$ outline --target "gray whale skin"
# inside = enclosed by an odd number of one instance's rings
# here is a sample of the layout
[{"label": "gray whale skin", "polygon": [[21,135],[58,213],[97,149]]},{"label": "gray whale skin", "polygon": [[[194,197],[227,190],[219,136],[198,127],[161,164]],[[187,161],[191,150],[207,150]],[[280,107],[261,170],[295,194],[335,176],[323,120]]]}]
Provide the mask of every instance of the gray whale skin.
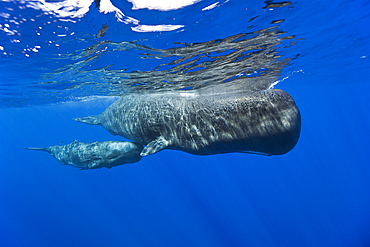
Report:
[{"label": "gray whale skin", "polygon": [[158,152],[165,148],[180,150],[197,155],[206,155],[235,152],[256,153],[266,155],[278,155],[286,153],[295,146],[299,138],[301,126],[301,118],[300,113],[292,97],[284,91],[276,89],[270,89],[249,93],[210,94],[199,91],[144,94],[128,94],[121,97],[104,111],[101,115],[78,118],[73,120],[94,125],[101,125],[112,134],[121,136],[147,146],[142,151],[140,155],[145,156]]},{"label": "gray whale skin", "polygon": [[87,169],[95,169],[104,167],[109,168],[124,164],[138,162],[143,157],[139,155],[143,148],[143,146],[137,143],[129,142],[113,141],[86,143],[82,143],[75,140],[70,144],[62,146],[58,145],[45,148],[26,148],[24,149],[46,151],[64,165],[68,165],[80,168],[84,170]]}]

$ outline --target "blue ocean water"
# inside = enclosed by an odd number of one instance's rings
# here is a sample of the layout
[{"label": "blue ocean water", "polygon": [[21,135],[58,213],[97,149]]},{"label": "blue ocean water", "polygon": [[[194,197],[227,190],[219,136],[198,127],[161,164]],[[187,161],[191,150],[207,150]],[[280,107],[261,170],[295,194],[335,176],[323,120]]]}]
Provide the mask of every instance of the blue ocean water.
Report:
[{"label": "blue ocean water", "polygon": [[[370,31],[370,4],[366,1],[297,1],[293,2],[251,1],[200,1],[176,10],[132,9],[132,3],[124,1],[110,1],[120,12],[106,13],[92,1],[59,1],[8,1],[0,1],[0,246],[370,246],[370,196],[369,127]],[[47,153],[24,150],[27,146],[40,147],[71,143],[75,139],[84,142],[122,140],[99,126],[90,126],[75,122],[71,118],[101,114],[121,92],[171,90],[223,83],[244,81],[250,78],[276,83],[275,88],[283,89],[293,96],[302,114],[302,128],[299,142],[291,152],[281,156],[262,156],[250,154],[228,154],[208,156],[196,156],[178,151],[166,150],[144,158],[138,163],[113,168],[82,171],[74,167],[62,165]],[[193,63],[188,67],[199,72],[190,77],[185,68],[170,70],[183,62],[170,64],[182,55]],[[258,48],[244,52],[242,45],[250,40]],[[207,66],[196,60],[207,51],[215,58],[204,56]],[[240,53],[238,59],[223,54],[229,50]],[[227,41],[239,33],[247,35]],[[73,7],[54,7],[59,3]],[[150,28],[163,29],[151,33]],[[255,64],[262,64],[259,70],[254,68]]]}]

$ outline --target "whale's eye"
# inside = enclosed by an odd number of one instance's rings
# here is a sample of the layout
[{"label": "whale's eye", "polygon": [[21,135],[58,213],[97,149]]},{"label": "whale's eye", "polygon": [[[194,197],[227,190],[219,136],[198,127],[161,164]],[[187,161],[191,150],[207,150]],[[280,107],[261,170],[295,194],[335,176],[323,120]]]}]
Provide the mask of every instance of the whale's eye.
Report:
[{"label": "whale's eye", "polygon": [[121,152],[118,150],[111,150],[107,152],[107,157],[108,159],[112,159],[116,158],[121,155]]}]

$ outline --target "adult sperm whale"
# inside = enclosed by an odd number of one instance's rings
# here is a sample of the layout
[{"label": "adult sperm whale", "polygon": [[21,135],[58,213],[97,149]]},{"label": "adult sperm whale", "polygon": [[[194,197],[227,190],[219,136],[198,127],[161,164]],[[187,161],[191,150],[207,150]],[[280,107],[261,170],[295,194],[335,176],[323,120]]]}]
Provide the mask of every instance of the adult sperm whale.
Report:
[{"label": "adult sperm whale", "polygon": [[124,164],[138,162],[143,157],[139,155],[143,148],[143,146],[137,143],[117,141],[98,142],[88,143],[82,143],[75,140],[70,144],[62,146],[58,145],[45,148],[26,148],[24,149],[46,151],[64,165],[68,165],[84,169],[95,169],[104,167],[109,168]]},{"label": "adult sperm whale", "polygon": [[94,125],[101,125],[114,135],[119,135],[147,146],[141,151],[142,156],[153,154],[165,148],[175,149],[198,155],[205,155],[235,152],[245,152],[269,155],[279,155],[290,151],[296,144],[299,138],[301,126],[301,120],[300,113],[292,97],[286,92],[276,89],[271,89],[250,93],[236,93],[214,94],[204,93],[200,91],[145,94],[128,94],[121,97],[98,116],[82,117],[73,120]]}]

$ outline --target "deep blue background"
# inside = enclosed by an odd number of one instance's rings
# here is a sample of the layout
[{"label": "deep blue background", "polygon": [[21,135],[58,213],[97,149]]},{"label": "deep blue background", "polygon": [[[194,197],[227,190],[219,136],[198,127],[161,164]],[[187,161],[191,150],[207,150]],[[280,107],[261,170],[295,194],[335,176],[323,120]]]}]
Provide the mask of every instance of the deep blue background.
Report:
[{"label": "deep blue background", "polygon": [[[293,96],[302,114],[302,132],[297,146],[287,155],[270,157],[244,154],[231,154],[202,157],[166,150],[143,159],[138,163],[115,168],[84,171],[62,165],[46,153],[23,150],[26,146],[39,147],[70,143],[75,139],[86,142],[123,139],[111,135],[101,127],[73,122],[71,118],[99,114],[112,102],[106,99],[35,107],[0,109],[0,246],[365,246],[370,246],[370,150],[368,142],[370,121],[369,106],[369,62],[370,56],[368,27],[370,8],[366,1],[298,1],[292,9],[285,8],[284,13],[266,13],[258,24],[264,26],[263,20],[286,18],[281,28],[305,40],[286,51],[286,57],[301,53],[300,57],[284,70],[281,78],[291,76],[277,85]],[[194,42],[221,38],[244,31],[245,24],[234,19],[242,3],[230,1],[230,7],[220,8],[216,14],[224,21],[230,19],[229,28],[221,25],[219,33],[215,24],[210,30],[205,29],[211,20],[194,32],[186,31],[176,38]],[[186,8],[177,12],[180,18],[189,15]],[[159,36],[158,47],[164,45],[164,37]],[[151,37],[153,45],[157,41],[152,34],[143,34]],[[10,72],[2,70],[2,80]],[[172,38],[171,34],[163,34],[167,40]],[[265,5],[260,3],[256,11]],[[206,33],[198,35],[199,29]]]}]

